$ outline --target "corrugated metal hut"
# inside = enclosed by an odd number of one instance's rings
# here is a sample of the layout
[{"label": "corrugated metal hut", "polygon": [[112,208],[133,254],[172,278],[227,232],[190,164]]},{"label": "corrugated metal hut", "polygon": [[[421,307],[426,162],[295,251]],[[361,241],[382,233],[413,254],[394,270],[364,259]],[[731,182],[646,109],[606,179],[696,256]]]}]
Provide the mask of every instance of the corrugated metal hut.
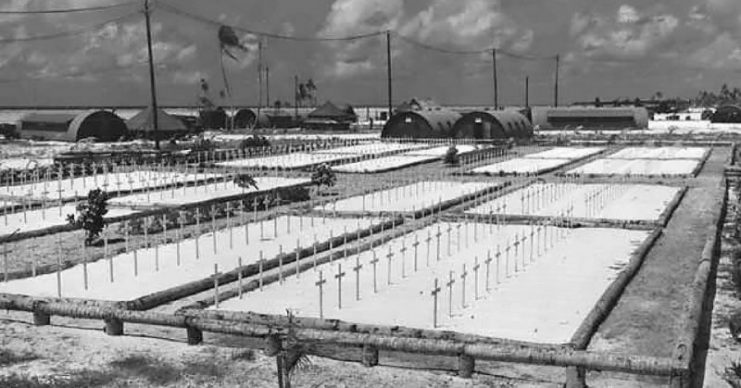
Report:
[{"label": "corrugated metal hut", "polygon": [[223,129],[227,128],[228,118],[227,114],[222,107],[217,107],[219,108],[213,109],[199,110],[199,118],[201,125],[204,129]]},{"label": "corrugated metal hut", "polygon": [[[174,135],[187,132],[188,129],[184,122],[161,109],[157,109],[158,132],[157,136],[160,138],[168,138]],[[141,134],[151,137],[154,130],[154,116],[152,107],[147,107],[125,122],[130,132]]]},{"label": "corrugated metal hut", "polygon": [[644,129],[648,127],[648,111],[642,107],[532,107],[532,125],[542,130],[573,129],[579,127],[590,129]]},{"label": "corrugated metal hut", "polygon": [[260,112],[259,118],[254,110],[246,108],[238,110],[233,119],[234,121],[234,127],[239,129],[250,128],[262,128],[269,127],[270,123],[267,115],[264,114],[264,112]]},{"label": "corrugated metal hut", "polygon": [[710,117],[710,121],[713,123],[741,123],[741,106],[735,105],[725,105],[718,108]]},{"label": "corrugated metal hut", "polygon": [[127,128],[125,122],[118,116],[112,112],[99,110],[91,110],[79,114],[59,113],[31,113],[21,118],[17,124],[18,133],[25,138],[34,138],[46,140],[68,141],[73,142],[86,138],[95,138],[100,141],[115,141],[127,134]]},{"label": "corrugated metal hut", "polygon": [[338,106],[328,101],[309,113],[303,121],[302,126],[311,129],[349,129],[349,125],[357,120],[357,116],[352,107],[348,104],[343,104]]},{"label": "corrugated metal hut", "polygon": [[453,126],[457,120],[461,117],[460,113],[445,109],[437,110],[413,111],[400,112],[393,115],[386,123],[382,131],[382,137],[387,138],[446,138],[451,137]]},{"label": "corrugated metal hut", "polygon": [[477,111],[466,113],[459,119],[455,123],[452,130],[452,137],[458,138],[489,139],[528,138],[532,136],[532,125],[526,117],[518,112],[513,110],[500,110],[498,111]]}]

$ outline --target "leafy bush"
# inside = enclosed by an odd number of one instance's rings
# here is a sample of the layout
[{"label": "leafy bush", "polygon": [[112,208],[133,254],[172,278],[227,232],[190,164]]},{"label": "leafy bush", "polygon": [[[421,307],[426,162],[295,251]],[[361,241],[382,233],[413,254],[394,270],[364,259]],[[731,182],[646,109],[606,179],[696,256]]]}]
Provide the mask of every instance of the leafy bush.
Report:
[{"label": "leafy bush", "polygon": [[251,175],[242,173],[243,174],[239,174],[234,178],[234,182],[237,186],[247,188],[253,187],[257,190],[259,190],[256,181]]},{"label": "leafy bush", "polygon": [[326,164],[322,164],[316,168],[312,174],[311,180],[313,185],[320,186],[318,187],[324,186],[331,187],[335,185],[337,180],[336,175],[332,169]]},{"label": "leafy bush", "polygon": [[448,148],[444,157],[444,163],[448,165],[452,165],[454,166],[459,164],[460,160],[457,148],[453,145]]},{"label": "leafy bush", "polygon": [[107,206],[108,194],[100,189],[95,189],[88,192],[87,201],[78,204],[76,209],[77,213],[77,217],[70,213],[67,217],[67,221],[72,225],[83,228],[86,232],[85,245],[90,246],[98,237],[102,231],[105,224],[104,217],[108,211]]},{"label": "leafy bush", "polygon": [[266,137],[254,135],[252,137],[244,139],[240,143],[239,147],[242,151],[247,148],[264,147],[269,147],[270,143]]}]

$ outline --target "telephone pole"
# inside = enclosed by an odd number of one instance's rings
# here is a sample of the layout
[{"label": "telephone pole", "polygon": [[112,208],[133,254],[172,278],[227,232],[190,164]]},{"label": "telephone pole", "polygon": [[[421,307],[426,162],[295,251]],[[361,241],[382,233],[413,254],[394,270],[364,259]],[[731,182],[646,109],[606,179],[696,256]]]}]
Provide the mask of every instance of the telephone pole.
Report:
[{"label": "telephone pole", "polygon": [[298,84],[298,75],[294,75],[294,115],[296,120],[298,121],[298,91],[299,93]]},{"label": "telephone pole", "polygon": [[160,144],[158,134],[159,127],[158,118],[158,108],[156,94],[156,86],[154,70],[152,47],[152,43],[150,17],[149,0],[145,0],[144,4],[145,10],[146,31],[150,80],[151,105],[153,117],[153,136],[155,140],[155,147],[158,151],[160,148]]},{"label": "telephone pole", "polygon": [[525,106],[526,108],[529,107],[529,76],[526,76],[525,79]]},{"label": "telephone pole", "polygon": [[555,77],[554,98],[554,107],[558,107],[559,87],[559,72],[560,56],[556,54],[556,60]]},{"label": "telephone pole", "polygon": [[390,31],[386,30],[387,50],[387,81],[388,103],[388,115],[387,120],[391,119],[392,111],[392,75],[391,52],[391,38]]},{"label": "telephone pole", "polygon": [[269,65],[265,67],[266,87],[266,107],[270,108],[271,105],[270,100],[270,96],[269,77]]},{"label": "telephone pole", "polygon": [[498,88],[497,65],[497,58],[496,49],[492,49],[492,62],[493,78],[494,100],[494,109],[497,110],[498,108]]},{"label": "telephone pole", "polygon": [[260,116],[262,105],[262,72],[263,74],[262,65],[262,36],[259,36],[258,45],[258,98],[257,115],[258,119]]}]

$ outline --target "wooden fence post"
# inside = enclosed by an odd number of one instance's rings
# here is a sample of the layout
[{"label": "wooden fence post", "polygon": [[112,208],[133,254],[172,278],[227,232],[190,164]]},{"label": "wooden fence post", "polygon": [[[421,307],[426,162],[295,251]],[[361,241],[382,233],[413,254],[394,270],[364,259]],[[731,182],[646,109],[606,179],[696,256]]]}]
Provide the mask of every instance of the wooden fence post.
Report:
[{"label": "wooden fence post", "polygon": [[123,321],[113,318],[104,318],[105,326],[105,331],[108,335],[112,336],[116,336],[123,335],[124,329]]},{"label": "wooden fence post", "polygon": [[566,388],[587,388],[585,377],[586,379],[586,370],[582,368],[576,367],[566,367]]},{"label": "wooden fence post", "polygon": [[459,377],[466,378],[471,378],[474,370],[475,364],[475,360],[472,356],[464,354],[460,354],[458,357],[458,373]]},{"label": "wooden fence post", "polygon": [[379,361],[379,351],[377,347],[371,345],[365,344],[362,349],[362,364],[367,367],[372,367],[378,365]]},{"label": "wooden fence post", "polygon": [[187,341],[188,345],[197,345],[202,343],[203,341],[203,332],[199,329],[189,326],[186,327],[187,335]]},{"label": "wooden fence post", "polygon": [[50,325],[50,314],[40,311],[39,312],[38,306],[33,306],[35,307],[33,313],[33,321],[35,326],[41,326]]}]

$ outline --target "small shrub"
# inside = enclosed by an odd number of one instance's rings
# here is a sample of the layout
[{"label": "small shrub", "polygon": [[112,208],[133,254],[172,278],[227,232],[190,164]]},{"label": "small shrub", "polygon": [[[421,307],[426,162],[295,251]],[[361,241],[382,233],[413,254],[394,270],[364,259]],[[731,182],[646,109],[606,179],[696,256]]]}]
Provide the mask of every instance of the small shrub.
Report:
[{"label": "small shrub", "polygon": [[448,165],[457,166],[460,162],[460,160],[457,148],[453,145],[448,148],[444,157],[444,163]]},{"label": "small shrub", "polygon": [[248,148],[263,147],[270,147],[270,142],[265,137],[261,136],[253,135],[252,137],[244,139],[240,143],[239,147],[242,151]]},{"label": "small shrub", "polygon": [[737,361],[733,361],[730,366],[726,367],[723,372],[722,375],[723,380],[727,382],[731,387],[736,388],[741,388],[741,362]]},{"label": "small shrub", "polygon": [[99,236],[105,225],[104,216],[108,213],[107,204],[109,197],[106,192],[99,189],[95,189],[88,192],[87,201],[78,204],[76,209],[77,213],[77,217],[70,213],[67,217],[67,221],[72,225],[83,228],[86,232],[85,245],[90,246]]},{"label": "small shrub", "polygon": [[319,187],[323,186],[330,187],[335,185],[337,180],[336,175],[332,169],[326,164],[322,164],[316,168],[312,174],[311,179],[312,184]]},{"label": "small shrub", "polygon": [[255,190],[259,190],[256,181],[251,175],[242,173],[240,174],[239,174],[234,178],[234,182],[237,186],[245,188],[255,187]]}]

